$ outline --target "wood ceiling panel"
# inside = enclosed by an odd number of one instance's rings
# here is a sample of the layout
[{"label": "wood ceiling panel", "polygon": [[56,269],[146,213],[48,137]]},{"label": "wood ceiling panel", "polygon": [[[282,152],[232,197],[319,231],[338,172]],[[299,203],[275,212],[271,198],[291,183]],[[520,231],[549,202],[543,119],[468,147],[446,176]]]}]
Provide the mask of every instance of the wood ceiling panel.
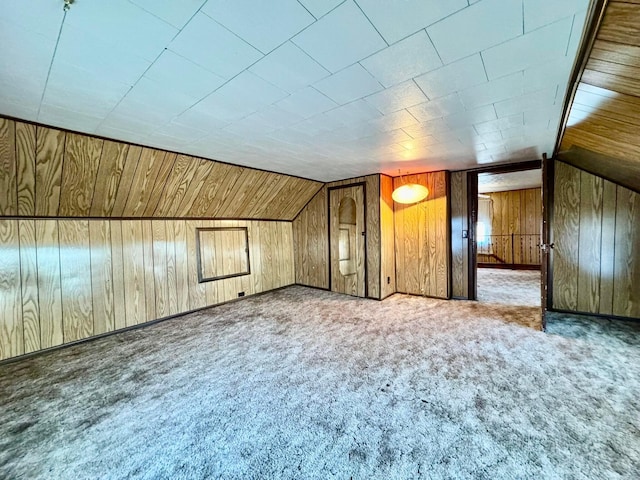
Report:
[{"label": "wood ceiling panel", "polygon": [[639,4],[626,2],[610,2],[607,8],[603,22],[599,29],[598,36],[599,39],[623,44],[640,46],[640,34],[638,27],[640,24],[640,9]]},{"label": "wood ceiling panel", "polygon": [[640,80],[640,0],[621,2],[615,1],[608,4],[571,106],[570,123],[563,134],[558,157],[565,158],[574,165],[605,177],[619,184],[638,189],[640,185],[634,178],[640,178]]}]

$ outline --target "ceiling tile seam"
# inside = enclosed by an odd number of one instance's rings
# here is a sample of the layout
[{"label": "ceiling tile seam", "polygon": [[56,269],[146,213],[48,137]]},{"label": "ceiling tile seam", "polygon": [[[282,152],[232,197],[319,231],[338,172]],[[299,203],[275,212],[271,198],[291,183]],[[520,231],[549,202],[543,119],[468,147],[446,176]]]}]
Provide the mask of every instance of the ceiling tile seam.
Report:
[{"label": "ceiling tile seam", "polygon": [[524,0],[522,0],[521,4],[522,8],[522,35],[526,34],[525,33],[525,11]]},{"label": "ceiling tile seam", "polygon": [[[145,70],[135,82],[130,87],[127,92],[123,95],[113,108],[108,112],[97,126],[94,131],[98,131],[102,127],[104,123],[115,110],[122,102],[132,90],[140,81],[151,68],[158,60],[164,51],[169,50],[168,46],[175,40],[177,36],[181,33],[182,29],[177,29],[177,32],[175,34],[167,44]],[[194,18],[206,2],[202,2],[204,3],[199,7],[198,11],[194,13],[185,26]],[[170,52],[175,53],[171,49]]]},{"label": "ceiling tile seam", "polygon": [[379,36],[387,46],[390,46],[389,42],[384,37],[378,29],[377,27],[371,20],[358,3],[358,1],[357,0],[353,0],[354,3],[370,24]]},{"label": "ceiling tile seam", "polygon": [[[203,11],[202,14],[214,22],[237,38],[251,47],[264,56],[271,52],[265,53],[260,49],[252,44],[247,40],[239,35],[235,32],[224,25]],[[316,22],[312,22],[310,25],[314,24]]]},{"label": "ceiling tile seam", "polygon": [[436,47],[435,43],[432,40],[428,32],[426,27],[422,30],[424,30],[426,34],[429,41],[434,49],[434,50],[438,56],[439,60],[440,60],[442,65],[445,65],[445,63],[442,58],[440,53]]},{"label": "ceiling tile seam", "polygon": [[35,117],[39,119],[42,106],[46,93],[53,64],[55,60],[57,51],[66,17],[68,11],[63,9],[63,14],[60,25],[54,48],[47,72],[45,82],[38,107],[38,110]]},{"label": "ceiling tile seam", "polygon": [[172,24],[166,20],[157,15],[151,11],[148,10],[142,6],[137,4],[131,0],[128,0],[128,4],[129,3],[136,8],[137,8],[154,17],[169,26],[178,30],[178,33],[187,25],[200,10],[207,0],[204,0],[200,6],[194,14],[189,19],[184,25],[183,27],[178,27]]},{"label": "ceiling tile seam", "polygon": [[[309,13],[315,20],[316,22],[318,19],[319,18],[315,16],[300,0],[297,0],[297,3]],[[314,21],[313,23],[315,23]]]},{"label": "ceiling tile seam", "polygon": [[[477,53],[479,54],[483,66],[484,74],[485,72],[485,77],[487,81],[486,83],[489,83],[489,79],[488,74],[486,69],[486,65],[482,54],[482,51]],[[482,85],[484,85],[483,83]]]},{"label": "ceiling tile seam", "polygon": [[[576,18],[576,14],[574,14],[572,19],[572,23],[571,27],[569,31],[570,32],[569,37],[567,40],[567,45],[565,51],[565,56],[567,56],[569,52],[569,48],[571,44],[572,37],[574,32],[573,31],[575,24]],[[582,36],[583,31],[580,36],[582,37]]]}]

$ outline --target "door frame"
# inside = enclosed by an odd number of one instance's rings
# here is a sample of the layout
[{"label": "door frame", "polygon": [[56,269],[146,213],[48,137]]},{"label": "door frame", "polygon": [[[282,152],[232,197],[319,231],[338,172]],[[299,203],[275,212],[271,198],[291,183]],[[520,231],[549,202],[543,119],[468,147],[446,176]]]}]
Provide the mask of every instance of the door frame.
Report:
[{"label": "door frame", "polygon": [[[467,214],[468,228],[468,250],[469,254],[468,271],[468,300],[477,300],[477,245],[475,240],[476,236],[476,224],[478,205],[478,173],[507,173],[538,169],[542,168],[542,160],[532,160],[527,162],[514,163],[506,165],[490,166],[473,169],[467,171],[467,200],[468,210]],[[551,294],[548,277],[543,279],[541,271],[541,281],[547,283],[547,291]],[[545,202],[545,198],[541,198],[541,202]],[[545,207],[543,204],[543,212]]]},{"label": "door frame", "polygon": [[332,272],[331,249],[331,191],[346,188],[362,186],[363,190],[363,215],[365,244],[363,264],[364,268],[364,298],[368,298],[368,241],[367,206],[367,197],[366,182],[362,181],[327,188],[327,216],[328,260],[328,286],[330,291],[332,291]]}]

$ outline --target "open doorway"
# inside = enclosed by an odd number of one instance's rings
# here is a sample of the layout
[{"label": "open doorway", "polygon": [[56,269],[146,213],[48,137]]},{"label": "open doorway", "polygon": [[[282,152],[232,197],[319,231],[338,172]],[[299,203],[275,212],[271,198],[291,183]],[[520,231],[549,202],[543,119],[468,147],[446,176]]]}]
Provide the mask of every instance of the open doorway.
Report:
[{"label": "open doorway", "polygon": [[542,204],[542,176],[540,168],[514,172],[482,172],[477,175],[477,212],[475,241],[477,300],[481,302],[528,307],[541,307],[540,289]]}]

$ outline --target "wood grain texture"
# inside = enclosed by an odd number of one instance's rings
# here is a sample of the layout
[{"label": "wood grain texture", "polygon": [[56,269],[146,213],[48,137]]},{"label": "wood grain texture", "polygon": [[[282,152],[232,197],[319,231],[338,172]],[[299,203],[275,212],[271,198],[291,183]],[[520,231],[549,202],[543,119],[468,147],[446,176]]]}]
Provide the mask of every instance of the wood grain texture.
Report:
[{"label": "wood grain texture", "polygon": [[600,300],[600,278],[602,223],[603,191],[603,180],[585,172],[580,172],[580,206],[578,256],[579,267],[578,276],[578,290],[577,307],[578,311],[593,312],[598,311]]},{"label": "wood grain texture", "polygon": [[[125,287],[125,269],[124,256],[123,233],[123,221],[110,221],[111,237],[111,243],[112,261],[111,268],[112,272],[113,288],[114,322],[114,330],[125,328],[127,324],[126,320],[127,316],[126,312],[127,310]],[[134,303],[135,307],[140,303]],[[141,319],[145,316],[141,314]],[[137,277],[140,278],[140,272]]]},{"label": "wood grain texture", "polygon": [[[329,211],[330,225],[329,229],[331,274],[330,283],[331,290],[340,293],[363,297],[366,295],[365,288],[365,238],[362,234],[365,229],[365,221],[364,188],[358,186],[329,190]],[[353,201],[353,218],[347,221],[341,218],[342,201],[346,207]],[[344,255],[349,260],[340,260],[344,257],[340,253],[341,231],[346,231],[346,251]],[[344,262],[351,262],[350,268],[346,268],[340,264]]]},{"label": "wood grain texture", "polygon": [[91,256],[89,238],[89,222],[81,220],[58,220],[60,247],[60,263],[63,323],[63,337],[65,343],[89,337],[94,334],[91,282]]},{"label": "wood grain texture", "polygon": [[329,285],[328,272],[328,230],[327,189],[323,187],[293,221],[293,234],[294,238],[296,283],[313,287],[328,289]]},{"label": "wood grain texture", "polygon": [[0,220],[0,242],[2,254],[0,256],[0,360],[23,354],[24,352],[22,307],[19,238],[18,222],[11,220]]},{"label": "wood grain texture", "polygon": [[[636,2],[624,2],[614,1],[607,4],[605,13],[571,107],[569,125],[563,134],[560,152],[569,152],[574,147],[579,147],[622,161],[613,163],[611,174],[605,177],[637,190],[640,182],[631,180],[640,178],[640,141],[637,133],[640,128],[640,5]],[[592,170],[595,174],[600,173],[600,169]]]},{"label": "wood grain texture", "polygon": [[469,298],[468,287],[468,266],[469,256],[468,239],[463,237],[463,231],[468,231],[467,192],[467,172],[451,172],[451,235],[452,257],[452,297],[464,299]]},{"label": "wood grain texture", "polygon": [[142,152],[142,147],[133,145],[129,147],[126,155],[121,176],[115,196],[115,200],[112,210],[112,216],[117,217],[122,217],[125,213],[126,206],[133,182],[136,177],[137,168]]},{"label": "wood grain texture", "polygon": [[[164,316],[180,313],[237,298],[238,292],[243,291],[248,295],[294,283],[292,223],[287,222],[208,220],[195,221],[169,220],[62,220],[0,219],[0,309],[0,350],[3,359],[140,324]],[[249,232],[249,244],[251,259],[251,274],[247,276],[198,284],[196,265],[195,230],[198,226],[236,227],[245,225]],[[232,245],[223,245],[227,261],[233,262],[237,256]],[[156,307],[157,293],[161,301]]]},{"label": "wood grain texture", "polygon": [[56,346],[64,343],[63,330],[62,296],[61,279],[60,250],[58,222],[54,220],[35,220],[37,251],[37,286],[39,302],[39,315],[41,338],[41,348],[47,348]]},{"label": "wood grain texture", "polygon": [[577,310],[579,224],[580,210],[580,171],[557,161],[555,172],[554,201],[554,211],[553,215],[554,223],[553,277],[553,307],[565,310]]},{"label": "wood grain texture", "polygon": [[5,119],[0,118],[0,216],[13,216],[17,214],[17,176],[16,143],[15,122]]},{"label": "wood grain texture", "polygon": [[391,197],[393,190],[393,179],[385,175],[380,175],[380,235],[381,261],[380,276],[381,288],[380,297],[384,298],[396,292],[395,250],[394,227],[393,200]]},{"label": "wood grain texture", "polygon": [[37,251],[35,221],[31,220],[22,220],[18,222],[20,249],[20,267],[22,306],[22,315],[24,346],[24,353],[30,353],[41,349],[41,340],[37,274]]},{"label": "wood grain texture", "polygon": [[[493,236],[491,240],[492,244],[491,251],[493,256],[479,254],[479,261],[486,263],[498,263],[502,262],[520,264],[539,265],[541,259],[539,247],[540,239],[542,201],[540,188],[485,193],[489,197],[491,222],[489,234]],[[511,247],[513,233],[513,250]]]},{"label": "wood grain texture", "polygon": [[614,287],[615,241],[617,197],[617,186],[611,182],[603,181],[602,222],[600,262],[600,281],[599,304],[597,312],[601,314],[613,314],[613,295]]},{"label": "wood grain texture", "polygon": [[69,133],[66,137],[64,164],[62,179],[59,214],[63,216],[76,217],[87,217],[90,213],[103,144],[103,140],[77,134]]},{"label": "wood grain texture", "polygon": [[169,218],[184,217],[292,220],[323,184],[318,182],[285,175],[211,161],[185,155],[38,126],[0,117],[0,216],[90,217],[117,218],[129,217],[148,218]]},{"label": "wood grain texture", "polygon": [[89,224],[91,273],[92,308],[93,312],[93,334],[99,334],[109,332],[115,329],[114,291],[112,266],[113,262],[112,253],[111,222],[103,220],[91,220]]},{"label": "wood grain texture", "polygon": [[406,183],[418,183],[426,186],[431,190],[427,199],[415,204],[405,205],[395,203],[395,232],[397,288],[399,292],[443,298],[449,298],[449,251],[447,201],[448,189],[446,172],[441,171],[394,178],[394,188]]},{"label": "wood grain texture", "polygon": [[618,1],[611,1],[608,5],[601,25],[598,32],[598,39],[609,41],[622,44],[640,46],[640,30],[638,26],[640,23],[640,5],[633,3]]},{"label": "wood grain texture", "polygon": [[15,146],[16,150],[17,172],[17,214],[20,216],[30,216],[35,215],[35,201],[36,193],[35,189],[36,171],[36,126],[20,122],[16,122],[15,130],[16,136],[16,141]]},{"label": "wood grain texture", "polygon": [[614,290],[613,313],[617,315],[635,318],[640,318],[640,259],[638,255],[640,251],[640,227],[638,219],[640,218],[640,195],[625,188],[617,186],[617,195],[616,224],[615,237]]},{"label": "wood grain texture", "polygon": [[638,285],[640,281],[640,261],[636,253],[640,247],[640,229],[638,225],[640,195],[625,188],[564,163],[556,162],[556,184],[554,206],[554,262],[553,267],[554,289],[554,307],[578,312],[608,314],[636,318],[640,316]]},{"label": "wood grain texture", "polygon": [[165,222],[161,220],[155,220],[151,222],[152,228],[153,269],[155,296],[155,315],[158,317],[164,317],[170,315],[169,298],[168,273],[167,244],[167,237],[166,233]]},{"label": "wood grain texture", "polygon": [[[125,313],[124,326],[131,326],[143,323],[149,319],[145,309],[149,302],[147,298],[148,293],[145,287],[146,274],[145,259],[143,231],[142,221],[122,221],[121,224],[124,292],[125,298]],[[122,319],[116,319],[116,322],[122,325]],[[155,297],[152,297],[151,301],[155,304]]]},{"label": "wood grain texture", "polygon": [[115,204],[119,185],[123,172],[129,149],[129,145],[123,143],[106,140],[103,144],[94,192],[90,211],[90,215],[94,217],[108,217],[112,214]]}]

